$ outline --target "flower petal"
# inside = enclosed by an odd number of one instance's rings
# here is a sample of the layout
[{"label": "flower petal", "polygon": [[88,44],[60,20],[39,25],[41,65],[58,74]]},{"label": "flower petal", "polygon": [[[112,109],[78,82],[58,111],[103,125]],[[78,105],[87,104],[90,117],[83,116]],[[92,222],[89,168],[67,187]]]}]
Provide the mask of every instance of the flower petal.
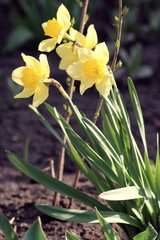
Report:
[{"label": "flower petal", "polygon": [[94,80],[87,78],[83,77],[81,80],[80,89],[80,94],[83,95],[83,94],[87,89],[92,87],[95,83]]},{"label": "flower petal", "polygon": [[23,91],[18,94],[13,97],[15,98],[27,98],[31,96],[35,93],[35,88],[24,88]]},{"label": "flower petal", "polygon": [[39,58],[41,65],[41,75],[45,75],[45,78],[48,78],[50,74],[50,70],[47,57],[45,54],[40,54]]},{"label": "flower petal", "polygon": [[47,99],[49,94],[48,91],[49,93],[49,88],[44,84],[42,84],[38,89],[37,87],[35,94],[33,98],[33,103],[31,104],[35,107],[37,107],[41,104]]},{"label": "flower petal", "polygon": [[89,49],[93,49],[97,44],[98,40],[97,35],[97,33],[95,29],[93,24],[89,26],[87,31],[86,40],[86,45],[85,47]]},{"label": "flower petal", "polygon": [[112,77],[114,76],[109,75],[105,77],[104,78],[99,80],[100,81],[95,82],[97,83],[95,84],[97,89],[102,96],[106,97],[108,96],[110,91],[112,87]]},{"label": "flower petal", "polygon": [[107,64],[109,60],[109,53],[107,45],[103,42],[101,43],[100,43],[95,47],[95,51],[93,52],[95,52],[95,56],[98,61],[102,61]]},{"label": "flower petal", "polygon": [[49,38],[51,39],[47,39],[40,42],[38,49],[40,51],[48,52],[52,51],[55,47],[57,42],[57,38]]},{"label": "flower petal", "polygon": [[71,24],[70,19],[70,14],[66,7],[65,7],[62,3],[58,9],[57,14],[57,19],[59,24],[68,30],[68,28],[69,28]]},{"label": "flower petal", "polygon": [[21,80],[22,76],[22,74],[23,70],[27,67],[20,67],[16,69],[12,72],[12,80],[18,84],[22,86],[23,86],[23,84]]},{"label": "flower petal", "polygon": [[84,47],[86,47],[86,37],[81,33],[71,27],[70,30],[70,36],[77,41]]},{"label": "flower petal", "polygon": [[31,56],[27,55],[26,56],[23,52],[21,55],[23,59],[26,64],[27,67],[32,69],[38,72],[41,70],[41,66],[39,61],[35,58]]},{"label": "flower petal", "polygon": [[79,80],[82,78],[83,74],[82,64],[81,62],[77,62],[75,63],[74,63],[68,67],[66,71],[67,71],[67,73],[70,77],[74,79]]},{"label": "flower petal", "polygon": [[70,43],[65,43],[67,44],[63,44],[57,47],[56,50],[57,54],[63,59],[60,62],[59,68],[65,70],[69,67],[69,65],[73,64],[73,63],[78,61],[78,56],[77,49],[76,45],[73,51],[72,46],[72,44]]},{"label": "flower petal", "polygon": [[78,50],[78,53],[79,61],[84,62],[89,60],[94,59],[94,52],[92,50],[83,48],[78,48],[77,52]]}]

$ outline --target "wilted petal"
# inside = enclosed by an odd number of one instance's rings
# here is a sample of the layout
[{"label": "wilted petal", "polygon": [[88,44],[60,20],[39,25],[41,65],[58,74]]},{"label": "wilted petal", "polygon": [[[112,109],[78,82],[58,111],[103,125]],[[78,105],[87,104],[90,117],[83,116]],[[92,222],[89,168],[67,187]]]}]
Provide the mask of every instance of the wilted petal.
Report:
[{"label": "wilted petal", "polygon": [[95,47],[95,56],[97,60],[102,61],[107,64],[109,60],[109,53],[107,45],[103,42],[99,44]]},{"label": "wilted petal", "polygon": [[80,94],[82,95],[87,89],[92,87],[95,83],[93,79],[91,79],[83,77],[81,80],[80,89]]},{"label": "wilted petal", "polygon": [[22,92],[21,92],[15,96],[13,97],[16,98],[27,98],[31,96],[35,93],[35,88],[24,88]]},{"label": "wilted petal", "polygon": [[108,96],[110,91],[112,87],[112,76],[109,75],[105,77],[96,82],[96,84],[95,84],[97,89],[101,95],[105,97]]},{"label": "wilted petal", "polygon": [[93,49],[97,44],[98,40],[97,35],[97,33],[94,27],[94,25],[90,25],[88,28],[86,38],[86,45],[85,47],[89,49]]},{"label": "wilted petal", "polygon": [[66,7],[65,7],[62,3],[58,9],[57,13],[57,17],[58,23],[62,26],[66,28],[69,28],[71,24],[70,20],[70,16],[69,12]]},{"label": "wilted petal", "polygon": [[33,98],[33,103],[32,103],[34,107],[37,107],[41,104],[48,98],[49,92],[49,88],[44,84],[42,84],[38,89],[37,87],[35,94]]},{"label": "wilted petal", "polygon": [[81,79],[83,75],[82,64],[81,62],[78,62],[74,63],[68,67],[67,72],[67,73],[70,77],[74,79],[79,80]]},{"label": "wilted petal", "polygon": [[48,52],[52,51],[55,47],[57,42],[57,38],[49,38],[51,39],[47,39],[40,42],[38,49],[40,51]]},{"label": "wilted petal", "polygon": [[12,72],[12,80],[18,84],[22,86],[23,86],[23,84],[21,80],[23,70],[27,67],[20,67],[16,69]]}]

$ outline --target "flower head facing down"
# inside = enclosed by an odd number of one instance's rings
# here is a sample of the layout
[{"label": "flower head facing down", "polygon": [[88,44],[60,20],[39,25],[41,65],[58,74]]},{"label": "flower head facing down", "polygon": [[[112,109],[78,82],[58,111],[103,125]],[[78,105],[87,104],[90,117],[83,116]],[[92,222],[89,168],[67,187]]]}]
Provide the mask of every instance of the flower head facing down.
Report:
[{"label": "flower head facing down", "polygon": [[79,61],[74,63],[68,67],[67,71],[68,75],[72,78],[80,81],[81,82],[80,87],[80,92],[82,95],[85,91],[85,90],[93,86],[94,84],[101,95],[106,97],[109,93],[114,83],[114,77],[112,73],[110,71],[109,66],[105,65],[108,63],[109,59],[109,54],[108,49],[105,43],[101,43],[96,46],[94,51],[87,49],[83,49],[78,50],[79,60]]},{"label": "flower head facing down", "polygon": [[[78,52],[79,46],[70,42],[61,45],[57,47],[56,51],[58,55],[59,55],[61,59],[59,67],[60,69],[65,70],[67,69],[69,65],[70,65],[74,62],[77,62],[78,60]],[[83,48],[92,49],[96,46],[98,41],[97,36],[96,29],[95,31],[94,25],[90,25],[87,30],[87,32],[86,36],[85,36],[76,30],[71,27],[69,33],[70,37],[80,44]]]},{"label": "flower head facing down", "polygon": [[37,107],[42,103],[48,98],[48,92],[49,90],[47,85],[43,83],[48,79],[49,79],[50,71],[47,58],[45,54],[41,54],[39,58],[40,61],[31,56],[28,56],[22,53],[22,57],[26,65],[27,66],[23,66],[16,69],[12,72],[12,77],[13,81],[20,85],[24,87],[24,89],[20,93],[15,96],[15,98],[27,98],[33,95],[34,95],[33,100],[33,106]]},{"label": "flower head facing down", "polygon": [[43,23],[42,25],[44,32],[45,35],[51,37],[48,39],[44,40],[40,42],[38,49],[39,51],[43,51],[48,52],[52,51],[55,47],[57,43],[60,44],[66,33],[70,27],[71,26],[70,15],[68,11],[64,5],[62,4],[61,4],[57,12],[57,19],[53,18],[53,19]]}]

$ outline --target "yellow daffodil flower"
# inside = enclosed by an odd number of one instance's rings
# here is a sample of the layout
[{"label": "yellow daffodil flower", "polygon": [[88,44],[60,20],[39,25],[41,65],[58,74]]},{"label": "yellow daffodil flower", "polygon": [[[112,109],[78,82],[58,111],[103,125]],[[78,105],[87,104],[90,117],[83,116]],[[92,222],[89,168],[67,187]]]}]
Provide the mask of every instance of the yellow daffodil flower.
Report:
[{"label": "yellow daffodil flower", "polygon": [[80,88],[80,92],[82,95],[85,91],[85,90],[93,86],[94,84],[101,95],[106,97],[109,93],[111,88],[114,83],[114,77],[111,71],[110,70],[109,66],[105,65],[108,63],[109,59],[109,52],[107,47],[105,43],[103,43],[105,42],[101,43],[96,46],[94,51],[89,49],[78,49],[79,61],[74,63],[68,67],[67,72],[70,77],[76,80],[77,80],[81,81]]},{"label": "yellow daffodil flower", "polygon": [[88,28],[86,36],[85,36],[76,30],[72,28],[71,27],[70,32],[69,34],[71,38],[75,40],[78,44],[71,43],[71,42],[63,44],[57,47],[56,51],[58,55],[59,55],[61,59],[59,67],[60,69],[65,70],[67,69],[69,65],[70,65],[74,62],[77,62],[78,60],[78,53],[77,48],[78,50],[79,46],[84,47],[82,48],[92,49],[96,46],[98,41],[97,38],[97,34],[93,24],[88,27]]},{"label": "yellow daffodil flower", "polygon": [[27,98],[33,95],[34,95],[33,100],[33,106],[37,107],[47,99],[49,91],[48,86],[43,82],[49,79],[50,71],[47,58],[45,54],[41,54],[39,58],[40,61],[31,56],[26,55],[22,53],[22,57],[24,61],[26,64],[26,66],[23,66],[16,69],[12,72],[12,77],[13,81],[20,85],[24,87],[24,89],[20,93],[15,96],[15,98]]},{"label": "yellow daffodil flower", "polygon": [[62,4],[61,4],[57,12],[57,19],[53,18],[53,19],[43,23],[42,26],[44,30],[45,35],[51,37],[51,38],[44,40],[39,44],[38,50],[41,51],[49,52],[53,50],[58,42],[59,45],[70,27],[71,26],[70,15],[68,11],[64,5]]}]

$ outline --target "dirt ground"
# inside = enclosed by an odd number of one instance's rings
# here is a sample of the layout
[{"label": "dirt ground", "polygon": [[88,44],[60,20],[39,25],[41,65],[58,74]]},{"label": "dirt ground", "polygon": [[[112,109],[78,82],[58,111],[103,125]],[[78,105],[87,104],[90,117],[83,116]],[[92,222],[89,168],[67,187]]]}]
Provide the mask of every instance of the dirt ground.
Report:
[{"label": "dirt ground", "polygon": [[[23,64],[21,59],[20,52],[22,51],[27,54],[37,57],[39,53],[32,49],[37,46],[32,44],[32,48],[26,47],[5,55],[2,50],[0,57],[0,208],[6,216],[10,219],[14,218],[14,224],[21,239],[28,228],[33,222],[37,216],[41,216],[43,227],[48,239],[63,240],[65,230],[73,231],[86,240],[98,239],[101,240],[105,239],[99,225],[69,223],[58,221],[49,217],[45,216],[37,211],[34,206],[36,204],[52,204],[54,193],[51,191],[30,180],[15,168],[6,157],[5,150],[10,150],[23,158],[24,153],[25,141],[29,138],[29,161],[41,169],[45,168],[50,164],[50,159],[54,159],[56,169],[57,167],[58,152],[60,147],[53,137],[38,120],[28,107],[31,102],[31,98],[22,100],[17,103],[13,102],[11,91],[9,89],[9,84],[11,81],[11,72],[16,68]],[[141,80],[136,80],[135,83],[143,110],[146,127],[146,132],[151,160],[155,160],[156,142],[156,134],[160,128],[160,111],[159,102],[160,87],[159,83],[160,79],[160,53],[159,38],[153,42],[145,43],[145,50],[143,53],[143,62],[152,67],[154,71],[153,77]],[[77,89],[74,96],[74,101],[81,111],[85,112],[87,116],[91,119],[94,113],[98,99],[98,94],[94,88],[87,91],[84,96],[80,96],[77,83]],[[119,79],[118,85],[125,99],[132,123],[133,131],[139,143],[140,139],[133,114],[133,110],[130,103],[126,83],[126,79]],[[50,88],[50,96],[47,100],[48,103],[56,107],[63,114],[63,106],[64,102],[57,90]],[[98,194],[92,185],[86,180],[84,176],[81,176],[78,187],[82,191],[98,198]],[[72,185],[74,176],[75,168],[68,157],[65,166],[65,171],[64,182]],[[62,72],[56,70],[55,66],[50,74],[57,79],[66,87],[65,81],[66,75]],[[44,114],[55,129],[60,132],[58,126],[53,120],[43,105],[39,107],[39,111]],[[0,41],[3,47],[4,42],[9,30],[5,30],[6,24],[2,20],[2,27],[0,30]],[[49,53],[49,61],[51,66],[54,60],[56,67],[58,64],[57,57]],[[61,196],[61,206],[67,206],[68,200],[66,196]],[[73,208],[83,209],[86,207],[78,202],[73,202]],[[77,128],[73,118],[71,119],[71,124]],[[4,238],[0,230],[0,240],[3,240]],[[4,16],[4,13],[0,12],[0,16]],[[128,238],[121,236],[122,240]]]}]

